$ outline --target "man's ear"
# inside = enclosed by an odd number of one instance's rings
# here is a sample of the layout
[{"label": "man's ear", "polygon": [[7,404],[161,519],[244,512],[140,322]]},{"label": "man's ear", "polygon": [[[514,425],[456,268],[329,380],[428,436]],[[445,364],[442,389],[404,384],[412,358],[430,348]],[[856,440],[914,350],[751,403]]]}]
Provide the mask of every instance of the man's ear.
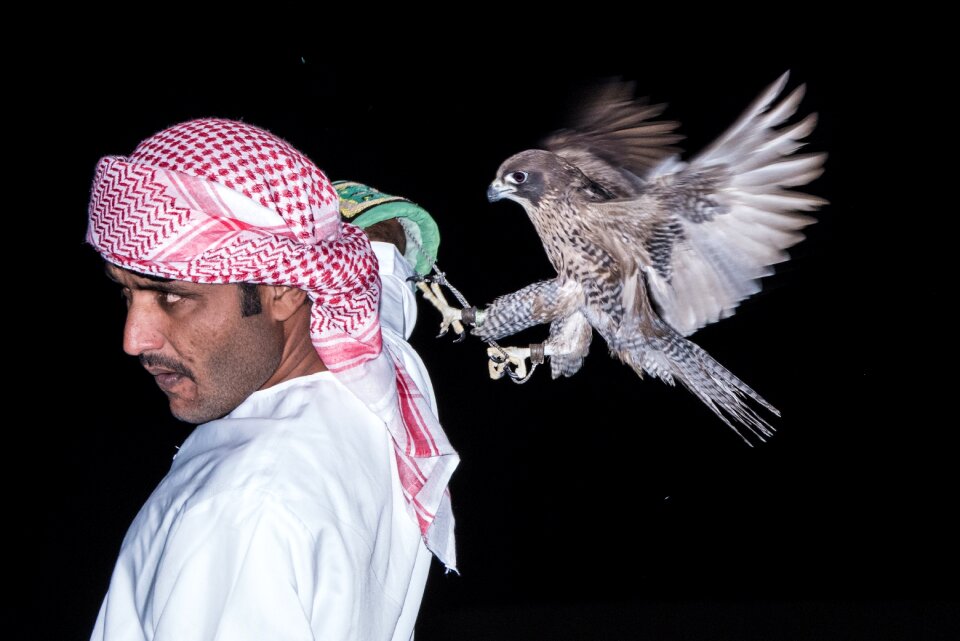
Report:
[{"label": "man's ear", "polygon": [[262,301],[273,319],[282,322],[287,320],[299,309],[304,306],[308,299],[307,293],[299,288],[283,286],[264,285],[263,288]]}]

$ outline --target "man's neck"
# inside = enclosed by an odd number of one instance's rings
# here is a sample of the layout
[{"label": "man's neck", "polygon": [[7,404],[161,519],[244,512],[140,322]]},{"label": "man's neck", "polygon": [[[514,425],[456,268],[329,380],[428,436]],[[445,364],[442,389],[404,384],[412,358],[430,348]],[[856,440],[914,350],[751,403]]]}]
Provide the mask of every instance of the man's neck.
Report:
[{"label": "man's neck", "polygon": [[299,312],[285,323],[285,343],[280,363],[274,373],[260,389],[266,389],[285,381],[327,370],[310,339],[309,330],[309,305],[303,307],[304,312]]}]

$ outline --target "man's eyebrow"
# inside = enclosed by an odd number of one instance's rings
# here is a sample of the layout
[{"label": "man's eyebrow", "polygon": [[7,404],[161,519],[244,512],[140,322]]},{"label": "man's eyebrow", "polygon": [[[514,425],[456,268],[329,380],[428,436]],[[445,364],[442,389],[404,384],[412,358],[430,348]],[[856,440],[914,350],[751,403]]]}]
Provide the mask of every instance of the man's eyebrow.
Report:
[{"label": "man's eyebrow", "polygon": [[[147,274],[124,270],[135,276],[152,282],[152,284],[134,284],[133,289],[164,292],[180,292],[185,291],[179,286],[187,284],[173,279],[159,277]],[[122,284],[114,276],[111,271],[112,264],[107,264],[104,268],[105,273],[108,278],[115,283]]]},{"label": "man's eyebrow", "polygon": [[153,291],[165,293],[171,293],[181,295],[194,294],[193,290],[189,290],[185,285],[188,284],[178,281],[171,281],[169,282],[146,283],[142,284],[138,283],[132,285],[130,289],[141,291]]}]

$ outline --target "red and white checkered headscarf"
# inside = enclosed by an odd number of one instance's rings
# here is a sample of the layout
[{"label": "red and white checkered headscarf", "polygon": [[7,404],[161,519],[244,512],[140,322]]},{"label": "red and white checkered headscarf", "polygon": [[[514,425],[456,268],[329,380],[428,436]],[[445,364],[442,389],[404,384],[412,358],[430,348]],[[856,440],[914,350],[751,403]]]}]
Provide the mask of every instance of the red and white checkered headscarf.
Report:
[{"label": "red and white checkered headscarf", "polygon": [[299,287],[312,299],[310,330],[312,341],[326,367],[384,421],[393,438],[401,483],[411,511],[430,550],[449,568],[455,568],[454,525],[447,484],[459,459],[426,401],[397,358],[383,348],[378,315],[380,288],[376,258],[363,231],[340,221],[337,194],[324,174],[303,154],[271,133],[244,123],[220,119],[201,119],[178,124],[143,141],[130,157],[103,157],[97,166],[90,206],[87,239],[108,262],[139,273],[198,283],[255,283]]}]

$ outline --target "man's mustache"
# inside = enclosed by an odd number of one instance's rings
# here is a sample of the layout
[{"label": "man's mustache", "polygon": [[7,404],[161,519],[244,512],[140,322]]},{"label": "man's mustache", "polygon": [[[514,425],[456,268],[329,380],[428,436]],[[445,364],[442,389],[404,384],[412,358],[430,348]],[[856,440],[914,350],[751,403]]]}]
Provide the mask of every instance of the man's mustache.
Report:
[{"label": "man's mustache", "polygon": [[193,379],[193,374],[185,365],[173,359],[157,354],[141,354],[139,357],[140,364],[146,367],[162,368],[187,377]]}]

